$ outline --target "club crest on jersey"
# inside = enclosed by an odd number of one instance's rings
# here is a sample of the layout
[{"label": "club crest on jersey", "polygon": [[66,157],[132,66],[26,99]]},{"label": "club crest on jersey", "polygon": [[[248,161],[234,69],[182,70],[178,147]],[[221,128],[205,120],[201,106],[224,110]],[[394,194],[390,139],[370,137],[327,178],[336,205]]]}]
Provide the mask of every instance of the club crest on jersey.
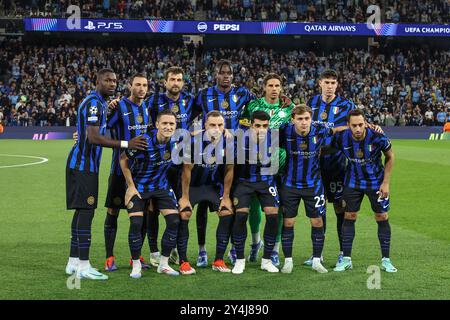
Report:
[{"label": "club crest on jersey", "polygon": [[333,112],[336,116],[337,113],[339,113],[339,107],[335,107],[333,108]]},{"label": "club crest on jersey", "polygon": [[279,114],[280,117],[285,117],[286,115],[287,114],[283,111],[280,111]]},{"label": "club crest on jersey", "polygon": [[171,155],[169,151],[166,151],[163,157],[164,160],[166,160],[170,159]]},{"label": "club crest on jersey", "polygon": [[134,203],[131,201],[130,200],[127,206],[127,209],[132,209],[134,207]]},{"label": "club crest on jersey", "polygon": [[320,116],[322,120],[323,120],[327,119],[328,115],[325,111],[323,112],[322,112]]},{"label": "club crest on jersey", "polygon": [[221,104],[222,108],[227,109],[229,107],[229,103],[225,100],[223,100]]},{"label": "club crest on jersey", "polygon": [[141,114],[138,114],[136,118],[138,123],[142,124],[143,122],[143,118]]},{"label": "club crest on jersey", "polygon": [[299,148],[302,150],[306,150],[307,148],[308,147],[306,142],[304,141],[303,141],[299,144]]},{"label": "club crest on jersey", "polygon": [[89,196],[87,199],[88,206],[89,205],[93,205],[95,202],[95,198],[93,196]]},{"label": "club crest on jersey", "polygon": [[176,113],[180,110],[179,109],[178,105],[174,105],[171,110],[172,112]]},{"label": "club crest on jersey", "polygon": [[234,207],[235,206],[237,206],[239,202],[238,198],[236,196],[233,200]]},{"label": "club crest on jersey", "polygon": [[358,158],[363,158],[364,156],[364,152],[360,149],[359,149],[356,154]]}]

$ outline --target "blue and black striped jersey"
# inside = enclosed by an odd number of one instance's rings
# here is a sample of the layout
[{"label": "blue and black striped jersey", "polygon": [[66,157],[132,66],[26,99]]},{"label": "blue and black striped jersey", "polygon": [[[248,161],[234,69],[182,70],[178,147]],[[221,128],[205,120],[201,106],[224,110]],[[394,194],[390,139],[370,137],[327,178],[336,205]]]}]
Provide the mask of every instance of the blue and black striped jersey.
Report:
[{"label": "blue and black striped jersey", "polygon": [[[134,103],[125,96],[119,103],[116,109],[112,110],[107,122],[107,126],[110,130],[111,138],[117,140],[122,140],[129,141],[137,136],[148,133],[152,126],[152,122],[148,110],[144,105],[145,104],[138,105]],[[114,148],[113,151],[110,174],[123,175],[120,166],[120,148]]]},{"label": "blue and black striped jersey", "polygon": [[171,99],[164,93],[154,93],[144,102],[149,110],[154,125],[157,118],[158,113],[165,109],[169,109],[176,114],[177,118],[177,129],[182,129],[189,130],[190,125],[193,119],[193,114],[195,99],[193,95],[187,92],[181,92],[179,99],[175,101]]},{"label": "blue and black striped jersey", "polygon": [[192,169],[190,186],[193,187],[207,186],[205,185],[223,186],[225,167],[226,163],[233,164],[234,162],[234,145],[231,153],[231,157],[229,161],[227,159],[227,151],[226,140],[223,135],[220,140],[215,144],[205,137],[205,131],[192,137],[191,144],[191,148],[188,155],[184,157],[184,162],[194,164]]},{"label": "blue and black striped jersey", "polygon": [[[337,95],[330,103],[323,102],[321,94],[314,96],[308,101],[307,105],[312,108],[313,115],[312,117],[313,123],[321,123],[331,128],[347,125],[347,119],[348,113],[352,110],[357,108],[352,101],[343,98]],[[345,158],[339,150],[337,153],[323,155],[321,163],[323,169],[330,171],[338,170],[345,165]],[[326,139],[325,145],[328,145],[332,142],[331,137]]]},{"label": "blue and black striped jersey", "polygon": [[332,136],[332,130],[321,124],[312,124],[309,134],[304,137],[296,132],[294,123],[280,127],[280,147],[285,148],[286,152],[286,173],[283,177],[282,181],[286,186],[294,188],[311,188],[322,184],[320,172],[320,163],[319,159],[321,147],[325,145],[326,139]]},{"label": "blue and black striped jersey", "polygon": [[239,119],[241,114],[244,109],[244,106],[252,100],[256,99],[256,96],[243,86],[239,87],[233,87],[229,92],[225,93],[221,92],[216,86],[213,86],[200,91],[196,98],[196,109],[194,113],[194,117],[201,113],[203,114],[203,125],[205,122],[207,113],[213,110],[217,110],[221,112],[225,120],[225,129],[238,129],[239,125]]},{"label": "blue and black striped jersey", "polygon": [[388,151],[391,147],[390,141],[384,134],[378,133],[371,129],[366,128],[366,137],[361,141],[355,140],[352,136],[351,130],[349,129],[335,134],[332,145],[336,148],[342,151],[345,156],[348,160],[348,164],[345,177],[345,186],[356,189],[371,190],[378,190],[384,178],[384,167],[382,163],[382,152]]},{"label": "blue and black striped jersey", "polygon": [[78,109],[77,120],[77,126],[78,138],[76,143],[72,148],[68,156],[67,165],[70,169],[86,172],[98,173],[102,154],[102,147],[98,145],[90,144],[87,133],[87,125],[98,126],[101,135],[105,135],[106,131],[107,104],[103,97],[97,91],[92,91],[81,103]]},{"label": "blue and black striped jersey", "polygon": [[171,139],[169,142],[161,144],[157,141],[157,130],[152,130],[148,135],[144,135],[147,139],[148,145],[147,150],[143,151],[139,150],[132,150],[128,149],[125,151],[127,156],[132,161],[131,172],[136,188],[139,192],[149,192],[160,189],[168,189],[169,187],[167,175],[168,171],[172,164],[172,158],[171,160],[172,150],[176,147],[176,143]]},{"label": "blue and black striped jersey", "polygon": [[[268,130],[267,137],[262,143],[255,142],[250,136],[252,134],[245,134],[237,138],[235,160],[237,164],[237,177],[239,181],[254,182],[267,181],[272,184],[275,175],[271,174],[272,163],[271,144],[272,143],[271,136],[271,130]],[[245,164],[241,164],[239,153],[243,152]],[[250,132],[250,128],[247,132]]]}]

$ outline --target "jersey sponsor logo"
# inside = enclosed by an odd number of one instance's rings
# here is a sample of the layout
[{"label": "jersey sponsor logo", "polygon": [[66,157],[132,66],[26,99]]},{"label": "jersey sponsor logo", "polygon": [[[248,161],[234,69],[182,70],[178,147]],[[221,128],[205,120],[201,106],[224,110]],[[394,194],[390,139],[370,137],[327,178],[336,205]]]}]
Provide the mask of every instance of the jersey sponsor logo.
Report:
[{"label": "jersey sponsor logo", "polygon": [[145,124],[143,125],[136,125],[132,126],[130,125],[128,126],[128,130],[143,130],[150,126],[149,124]]}]

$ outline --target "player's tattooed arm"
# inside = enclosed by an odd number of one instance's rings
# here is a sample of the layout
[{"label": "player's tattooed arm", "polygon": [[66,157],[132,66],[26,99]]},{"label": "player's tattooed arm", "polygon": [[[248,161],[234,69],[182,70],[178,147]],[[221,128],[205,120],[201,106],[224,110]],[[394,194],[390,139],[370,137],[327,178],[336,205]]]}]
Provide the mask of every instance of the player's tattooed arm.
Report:
[{"label": "player's tattooed arm", "polygon": [[220,208],[225,208],[229,210],[230,211],[232,211],[232,204],[230,196],[231,188],[233,182],[234,176],[234,165],[228,163],[225,167],[224,186],[223,196],[220,204]]},{"label": "player's tattooed arm", "polygon": [[125,205],[128,205],[129,201],[136,195],[140,198],[142,199],[140,194],[137,190],[133,181],[131,171],[129,167],[129,160],[124,151],[121,155],[120,160],[120,165],[126,181],[128,187],[126,192],[125,199]]},{"label": "player's tattooed arm", "polygon": [[192,207],[189,198],[189,191],[191,179],[191,175],[194,164],[187,164],[183,164],[183,168],[181,180],[182,190],[182,195],[179,201],[179,206],[180,210],[182,210],[188,207],[192,210]]},{"label": "player's tattooed arm", "polygon": [[[89,125],[87,128],[87,136],[89,143],[104,146],[102,147],[117,148],[121,148],[121,140],[114,140],[105,136],[101,134],[100,135],[99,126]],[[147,141],[143,136],[139,136],[132,139],[128,142],[128,148],[131,149],[145,150],[147,147]]]},{"label": "player's tattooed arm", "polygon": [[392,148],[388,149],[390,150],[384,151],[383,151],[385,158],[385,163],[384,178],[379,190],[379,193],[380,197],[384,198],[388,198],[390,190],[389,192],[390,179],[394,163],[394,154],[392,150]]}]

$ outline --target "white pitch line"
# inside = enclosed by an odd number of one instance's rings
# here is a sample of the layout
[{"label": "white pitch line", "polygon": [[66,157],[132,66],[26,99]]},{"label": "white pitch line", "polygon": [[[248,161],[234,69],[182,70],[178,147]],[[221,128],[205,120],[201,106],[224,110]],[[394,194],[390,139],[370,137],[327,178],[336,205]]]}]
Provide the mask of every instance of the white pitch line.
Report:
[{"label": "white pitch line", "polygon": [[49,161],[47,160],[49,159],[42,157],[33,156],[23,155],[16,155],[4,154],[0,154],[0,158],[1,156],[10,157],[19,157],[26,158],[39,159],[40,161],[30,163],[13,165],[5,166],[0,166],[0,169],[6,168],[21,167],[35,165],[41,164]]}]

